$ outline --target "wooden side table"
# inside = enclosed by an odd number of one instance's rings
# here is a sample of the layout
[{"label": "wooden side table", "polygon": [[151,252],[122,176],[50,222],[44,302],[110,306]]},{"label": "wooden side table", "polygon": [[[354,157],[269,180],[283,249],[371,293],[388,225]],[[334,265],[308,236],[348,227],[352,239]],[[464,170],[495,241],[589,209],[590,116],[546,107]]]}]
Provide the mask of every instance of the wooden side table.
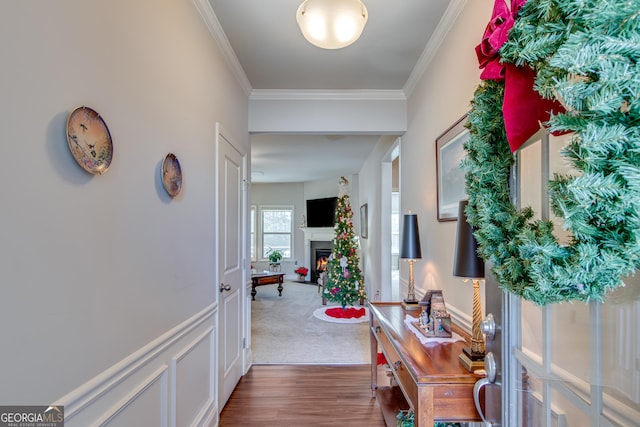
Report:
[{"label": "wooden side table", "polygon": [[[405,404],[414,410],[416,427],[433,427],[435,421],[469,422],[481,420],[476,410],[473,398],[473,386],[480,377],[466,371],[457,358],[466,344],[464,341],[453,343],[423,345],[403,321],[407,313],[415,317],[420,312],[406,312],[400,303],[390,303],[370,302],[371,382],[372,389],[375,393],[388,425],[394,426],[400,399],[407,399]],[[377,387],[377,354],[379,349],[383,352],[399,387]]]}]

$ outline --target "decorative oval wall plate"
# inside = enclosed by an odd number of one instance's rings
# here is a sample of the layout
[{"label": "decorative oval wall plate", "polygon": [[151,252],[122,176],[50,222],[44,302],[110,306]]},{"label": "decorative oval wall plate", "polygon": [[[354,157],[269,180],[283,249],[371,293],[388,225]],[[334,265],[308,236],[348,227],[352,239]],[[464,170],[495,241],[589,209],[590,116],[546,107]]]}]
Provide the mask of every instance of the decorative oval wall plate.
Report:
[{"label": "decorative oval wall plate", "polygon": [[112,160],[113,153],[113,149],[111,136],[106,124],[100,115],[94,110],[86,106],[82,106],[75,109],[68,117],[66,129],[68,146],[76,162],[87,172],[93,174],[103,174],[108,168]]},{"label": "decorative oval wall plate", "polygon": [[177,196],[180,193],[182,185],[182,174],[180,164],[177,158],[173,153],[170,153],[165,156],[162,166],[162,179],[163,185],[166,191],[172,198]]}]

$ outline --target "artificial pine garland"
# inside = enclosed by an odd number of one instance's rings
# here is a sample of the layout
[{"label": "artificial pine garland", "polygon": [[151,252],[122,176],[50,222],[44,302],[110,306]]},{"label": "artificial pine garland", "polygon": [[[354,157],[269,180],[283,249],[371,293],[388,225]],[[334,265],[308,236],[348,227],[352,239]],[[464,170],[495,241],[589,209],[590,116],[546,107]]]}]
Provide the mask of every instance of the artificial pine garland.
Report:
[{"label": "artificial pine garland", "polygon": [[481,256],[493,264],[493,271],[499,283],[508,290],[539,305],[575,300],[584,301],[603,301],[606,292],[624,285],[621,279],[636,271],[640,257],[640,1],[586,0],[529,0],[522,8],[505,44],[500,51],[503,61],[518,65],[527,64],[537,72],[535,88],[543,97],[560,101],[567,112],[551,117],[548,124],[550,131],[573,132],[571,142],[561,153],[579,173],[575,176],[555,175],[549,184],[552,209],[557,216],[564,218],[564,227],[573,234],[571,245],[561,246],[553,234],[553,224],[548,221],[532,221],[533,213],[529,207],[518,211],[510,202],[509,173],[514,160],[507,143],[501,109],[504,89],[503,82],[483,81],[476,91],[468,119],[471,138],[465,145],[468,155],[463,165],[469,202],[466,212],[470,223],[477,228],[476,235]]}]

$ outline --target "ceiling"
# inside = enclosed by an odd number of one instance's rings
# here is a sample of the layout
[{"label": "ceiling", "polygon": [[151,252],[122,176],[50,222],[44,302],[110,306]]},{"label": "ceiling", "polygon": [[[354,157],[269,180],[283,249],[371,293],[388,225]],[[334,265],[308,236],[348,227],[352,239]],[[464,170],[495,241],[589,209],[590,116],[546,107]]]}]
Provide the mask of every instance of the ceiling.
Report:
[{"label": "ceiling", "polygon": [[[297,26],[295,15],[301,0],[208,0],[230,47],[248,81],[251,90],[292,91],[406,91],[416,67],[451,2],[447,0],[362,0],[369,12],[368,22],[359,40],[344,49],[326,50],[313,46],[305,40]],[[288,135],[269,134],[265,135],[252,135],[252,182],[301,182],[319,180],[357,173],[379,139],[378,135]]]}]

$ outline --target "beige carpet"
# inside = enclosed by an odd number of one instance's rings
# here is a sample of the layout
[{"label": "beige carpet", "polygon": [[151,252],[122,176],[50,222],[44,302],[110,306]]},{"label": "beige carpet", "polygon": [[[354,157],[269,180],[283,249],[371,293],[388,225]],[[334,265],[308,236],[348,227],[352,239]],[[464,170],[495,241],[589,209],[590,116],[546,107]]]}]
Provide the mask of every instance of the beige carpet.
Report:
[{"label": "beige carpet", "polygon": [[283,296],[278,298],[277,285],[267,285],[257,287],[256,301],[252,301],[252,338],[253,362],[257,364],[278,364],[282,363],[307,364],[370,364],[370,355],[368,322],[351,324],[327,322],[314,317],[313,311],[322,306],[320,295],[315,285],[293,282],[284,282]]}]

